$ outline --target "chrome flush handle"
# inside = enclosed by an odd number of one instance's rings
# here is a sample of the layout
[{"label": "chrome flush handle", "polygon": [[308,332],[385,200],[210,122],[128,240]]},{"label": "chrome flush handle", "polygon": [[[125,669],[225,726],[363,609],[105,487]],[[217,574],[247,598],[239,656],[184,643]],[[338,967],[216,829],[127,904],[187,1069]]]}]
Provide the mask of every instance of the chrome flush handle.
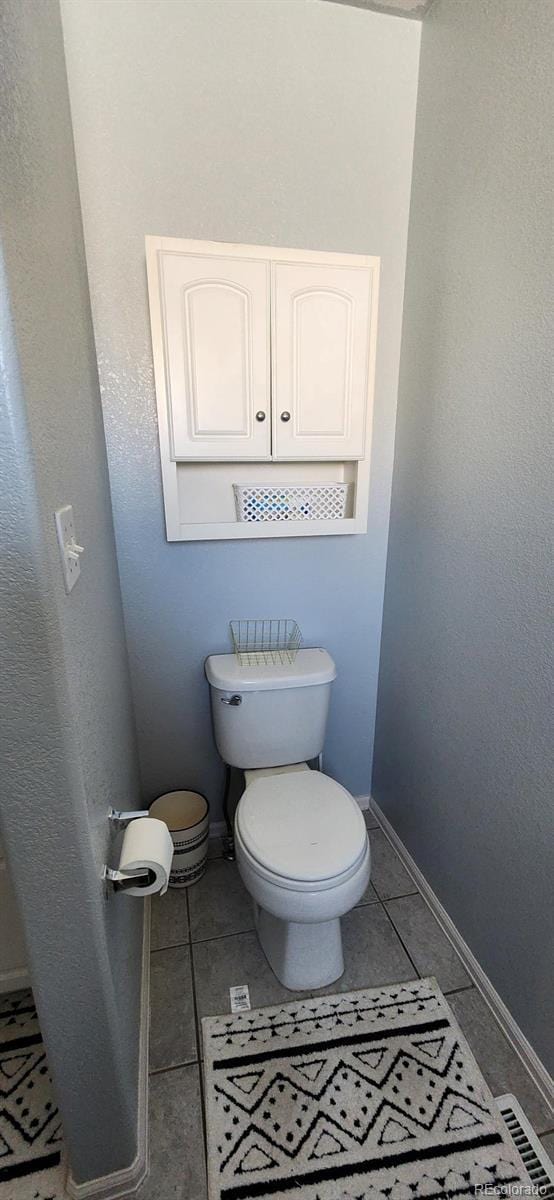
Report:
[{"label": "chrome flush handle", "polygon": [[242,695],[235,694],[230,697],[221,696],[221,702],[227,705],[236,707],[241,705],[242,701]]}]

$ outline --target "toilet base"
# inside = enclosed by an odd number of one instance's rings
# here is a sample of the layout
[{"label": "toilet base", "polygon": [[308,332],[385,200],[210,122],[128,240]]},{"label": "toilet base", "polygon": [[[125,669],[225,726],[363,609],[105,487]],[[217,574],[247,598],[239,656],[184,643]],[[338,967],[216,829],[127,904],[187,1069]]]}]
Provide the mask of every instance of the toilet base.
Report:
[{"label": "toilet base", "polygon": [[261,946],[270,965],[276,976],[285,987],[294,991],[312,991],[335,982],[344,973],[344,965],[340,918],[319,922],[300,923],[283,920],[269,913],[254,902],[256,928]]}]

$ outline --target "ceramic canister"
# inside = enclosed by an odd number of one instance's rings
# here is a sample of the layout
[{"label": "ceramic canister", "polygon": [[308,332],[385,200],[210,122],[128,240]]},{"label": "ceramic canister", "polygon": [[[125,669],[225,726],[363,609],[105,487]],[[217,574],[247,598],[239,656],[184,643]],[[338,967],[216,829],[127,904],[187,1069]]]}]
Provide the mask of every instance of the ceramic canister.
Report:
[{"label": "ceramic canister", "polygon": [[176,791],[164,794],[155,800],[149,810],[150,816],[163,820],[167,825],[173,841],[174,851],[169,883],[169,887],[182,888],[187,887],[200,879],[205,870],[207,859],[209,828],[209,803],[202,794],[190,791]]}]

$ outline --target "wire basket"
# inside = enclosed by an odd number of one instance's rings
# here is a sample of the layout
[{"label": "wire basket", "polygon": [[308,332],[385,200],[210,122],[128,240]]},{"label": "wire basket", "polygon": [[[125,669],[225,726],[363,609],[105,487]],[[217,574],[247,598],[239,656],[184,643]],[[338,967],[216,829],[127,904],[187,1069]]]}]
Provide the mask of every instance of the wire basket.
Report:
[{"label": "wire basket", "polygon": [[349,484],[329,482],[313,484],[233,484],[237,520],[241,522],[270,521],[328,520],[342,519],[345,515]]},{"label": "wire basket", "polygon": [[302,641],[302,635],[298,624],[290,619],[259,619],[257,620],[234,620],[230,622],[231,639],[234,651],[241,666],[270,665],[293,663]]}]

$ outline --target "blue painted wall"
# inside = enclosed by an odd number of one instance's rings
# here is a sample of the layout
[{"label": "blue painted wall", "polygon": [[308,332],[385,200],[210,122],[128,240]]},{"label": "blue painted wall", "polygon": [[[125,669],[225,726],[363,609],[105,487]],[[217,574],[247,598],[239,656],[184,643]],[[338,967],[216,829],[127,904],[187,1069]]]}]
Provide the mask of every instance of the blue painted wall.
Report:
[{"label": "blue painted wall", "polygon": [[554,785],[552,726],[552,344],[550,314],[553,177],[551,147],[553,5],[513,0],[465,0],[462,5],[436,0],[423,24],[422,45],[394,479],[375,756],[374,793],[519,1024],[550,1069],[554,1063],[554,1026],[551,1015],[554,975],[553,909]]},{"label": "blue painted wall", "polygon": [[[216,0],[212,3],[120,0],[116,5],[70,0],[63,5],[65,40],[108,451],[116,533],[144,786],[150,796],[181,785],[202,788],[218,808],[222,773],[213,744],[203,663],[206,654],[227,649],[227,623],[231,617],[291,616],[300,622],[307,644],[324,644],[338,662],[326,751],[326,768],[357,795],[369,792],[390,492],[420,30],[419,24],[332,4],[289,4],[276,0]],[[367,536],[254,542],[167,544],[164,530],[144,262],[145,233],[381,254],[382,284],[369,529]]]}]

